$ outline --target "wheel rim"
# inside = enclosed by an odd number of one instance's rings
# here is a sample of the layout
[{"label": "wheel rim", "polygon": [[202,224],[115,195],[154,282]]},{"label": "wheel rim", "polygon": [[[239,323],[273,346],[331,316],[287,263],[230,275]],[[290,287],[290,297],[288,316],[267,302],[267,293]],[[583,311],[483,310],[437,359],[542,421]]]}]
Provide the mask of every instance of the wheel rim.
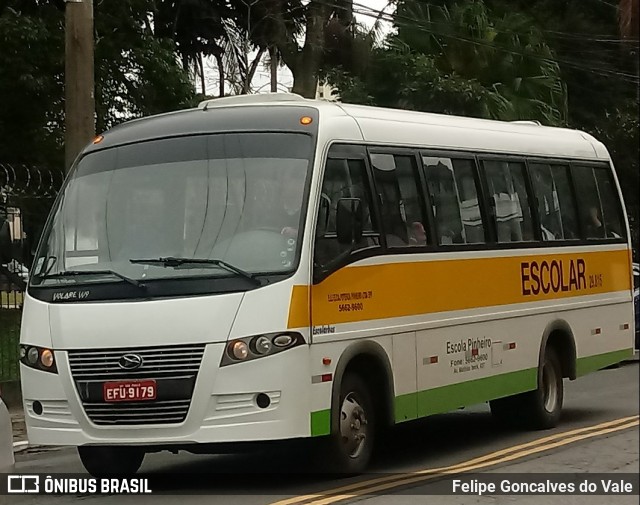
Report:
[{"label": "wheel rim", "polygon": [[543,368],[543,377],[544,407],[547,412],[552,413],[556,408],[558,399],[557,382],[557,377],[555,368],[547,363]]},{"label": "wheel rim", "polygon": [[340,430],[342,442],[349,457],[356,458],[362,453],[366,444],[368,432],[368,423],[365,411],[353,393],[349,393],[344,399],[341,407],[340,422]]}]

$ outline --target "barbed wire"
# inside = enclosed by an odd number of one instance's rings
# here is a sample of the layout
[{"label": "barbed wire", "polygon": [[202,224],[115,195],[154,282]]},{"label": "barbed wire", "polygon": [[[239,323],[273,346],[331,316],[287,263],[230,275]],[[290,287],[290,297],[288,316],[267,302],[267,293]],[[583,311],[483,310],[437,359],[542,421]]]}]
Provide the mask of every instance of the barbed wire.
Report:
[{"label": "barbed wire", "polygon": [[45,167],[30,166],[25,164],[20,164],[4,163],[0,162],[0,196],[0,204],[4,198],[25,196],[30,197],[55,197],[57,193],[62,185],[65,176],[62,170]]}]

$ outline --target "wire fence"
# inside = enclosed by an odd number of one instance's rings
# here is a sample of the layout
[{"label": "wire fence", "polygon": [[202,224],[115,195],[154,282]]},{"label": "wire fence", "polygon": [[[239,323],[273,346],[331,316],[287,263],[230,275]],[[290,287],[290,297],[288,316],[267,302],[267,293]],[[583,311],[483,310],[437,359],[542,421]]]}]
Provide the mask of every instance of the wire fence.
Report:
[{"label": "wire fence", "polygon": [[22,311],[17,309],[10,309],[0,308],[0,382],[14,381],[19,379],[19,345],[20,323]]},{"label": "wire fence", "polygon": [[33,167],[20,164],[0,163],[0,382],[19,380],[19,364],[18,359],[20,326],[23,304],[32,257],[51,205],[63,181],[64,175],[62,171],[49,169],[45,167]]}]

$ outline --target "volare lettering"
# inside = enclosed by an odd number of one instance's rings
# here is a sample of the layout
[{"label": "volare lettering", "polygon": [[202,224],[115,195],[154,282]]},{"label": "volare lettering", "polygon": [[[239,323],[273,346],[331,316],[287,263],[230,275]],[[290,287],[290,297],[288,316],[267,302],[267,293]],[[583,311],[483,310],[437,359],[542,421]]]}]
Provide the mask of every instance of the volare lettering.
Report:
[{"label": "volare lettering", "polygon": [[59,292],[53,293],[52,300],[53,302],[60,301],[66,301],[83,300],[89,297],[90,293],[88,290],[84,291],[77,291],[73,290],[75,291],[71,291]]},{"label": "volare lettering", "polygon": [[587,284],[585,259],[579,259],[563,260],[539,261],[522,262],[520,266],[521,274],[521,291],[524,296],[575,291],[583,290],[589,288],[602,286],[602,274],[596,280]]}]

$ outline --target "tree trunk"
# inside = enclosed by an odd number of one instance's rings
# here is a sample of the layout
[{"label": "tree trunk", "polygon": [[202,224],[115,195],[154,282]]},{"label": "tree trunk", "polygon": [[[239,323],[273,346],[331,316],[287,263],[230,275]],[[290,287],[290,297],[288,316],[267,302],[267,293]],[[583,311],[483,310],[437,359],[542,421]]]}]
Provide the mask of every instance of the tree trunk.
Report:
[{"label": "tree trunk", "polygon": [[296,60],[296,64],[291,69],[294,77],[293,92],[301,95],[307,98],[315,98],[316,95],[318,76],[324,50],[324,31],[327,21],[330,12],[324,4],[313,0],[309,5],[309,9],[306,21],[306,34],[304,47]]},{"label": "tree trunk", "polygon": [[218,53],[214,55],[218,69],[219,77],[219,97],[225,96],[225,72],[223,63],[223,59],[222,55]]},{"label": "tree trunk", "polygon": [[274,93],[278,91],[277,86],[278,59],[278,53],[276,47],[273,46],[269,48],[270,62],[270,91]]},{"label": "tree trunk", "polygon": [[293,83],[292,93],[298,94],[306,98],[314,99],[316,96],[318,79],[317,78],[317,73],[313,72],[312,65],[303,65],[295,71],[292,70],[294,80]]},{"label": "tree trunk", "polygon": [[242,94],[249,94],[251,87],[251,83],[256,72],[259,64],[267,48],[260,48],[256,56],[247,70],[247,75],[243,82],[243,89]]}]

